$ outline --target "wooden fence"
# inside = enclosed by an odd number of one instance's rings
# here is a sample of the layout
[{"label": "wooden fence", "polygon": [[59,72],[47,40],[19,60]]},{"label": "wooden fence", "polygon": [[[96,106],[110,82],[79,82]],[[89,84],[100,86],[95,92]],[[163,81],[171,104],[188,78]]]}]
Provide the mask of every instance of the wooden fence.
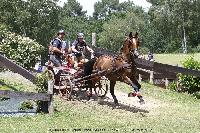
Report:
[{"label": "wooden fence", "polygon": [[[44,112],[49,112],[47,113],[52,114],[53,112],[53,93],[51,89],[47,91],[49,92],[47,93],[40,93],[28,92],[16,91],[4,90],[0,90],[0,97],[11,98],[23,97],[24,99],[31,100],[38,100],[43,102],[42,107],[41,107]],[[47,107],[49,108],[46,108]]]},{"label": "wooden fence", "polygon": [[154,84],[158,84],[154,82],[157,80],[161,80],[160,81],[164,82],[165,87],[168,87],[170,80],[173,81],[177,81],[177,74],[179,73],[192,76],[199,77],[200,77],[200,71],[196,70],[189,69],[176,66],[154,62],[138,58],[138,59],[134,60],[136,61],[137,68],[138,67],[139,78],[140,82],[142,79],[146,79],[150,80],[150,83]]},{"label": "wooden fence", "polygon": [[32,73],[20,66],[16,64],[16,63],[0,54],[0,67],[4,67],[14,72],[19,74],[28,79],[32,82],[34,82],[36,78]]},{"label": "wooden fence", "polygon": [[[39,100],[44,102],[42,103],[44,103],[42,108],[51,114],[52,114],[54,109],[53,108],[53,90],[52,83],[50,83],[54,81],[49,81],[48,84],[50,84],[48,88],[48,92],[46,93],[40,93],[26,92],[14,91],[4,90],[0,90],[0,96],[4,97],[13,98],[17,97],[21,97],[25,98],[29,100]],[[34,82],[36,78],[32,73],[20,66],[16,64],[16,63],[0,54],[0,67],[3,67],[8,69],[12,71],[21,75],[26,78],[32,82]],[[47,110],[46,108],[47,106]]]}]

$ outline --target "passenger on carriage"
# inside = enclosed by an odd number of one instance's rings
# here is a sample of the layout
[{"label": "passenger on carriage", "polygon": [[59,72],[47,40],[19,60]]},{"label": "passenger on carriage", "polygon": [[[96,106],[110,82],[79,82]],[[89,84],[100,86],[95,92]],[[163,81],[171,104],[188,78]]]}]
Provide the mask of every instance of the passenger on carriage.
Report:
[{"label": "passenger on carriage", "polygon": [[61,62],[62,58],[63,54],[64,54],[64,50],[62,49],[62,45],[65,34],[65,31],[64,30],[60,30],[59,32],[58,30],[57,37],[53,39],[50,43],[49,49],[50,59],[49,57],[50,62],[52,62],[54,66],[59,67],[62,65],[62,60]]},{"label": "passenger on carriage", "polygon": [[74,66],[75,67],[82,67],[84,63],[86,63],[88,60],[86,56],[87,53],[89,52],[91,54],[91,58],[93,58],[93,54],[94,52],[86,43],[84,39],[84,35],[83,33],[79,33],[77,34],[77,38],[72,44],[72,52],[74,56],[74,61],[76,62]]}]

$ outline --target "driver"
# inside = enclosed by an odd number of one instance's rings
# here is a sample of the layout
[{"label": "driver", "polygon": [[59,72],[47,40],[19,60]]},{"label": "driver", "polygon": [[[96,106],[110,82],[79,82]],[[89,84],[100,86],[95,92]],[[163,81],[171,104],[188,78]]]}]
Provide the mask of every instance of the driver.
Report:
[{"label": "driver", "polygon": [[77,38],[72,44],[72,51],[74,54],[76,58],[78,63],[80,62],[84,63],[82,62],[86,62],[85,59],[85,55],[84,55],[87,51],[91,53],[92,56],[94,52],[88,45],[87,45],[84,39],[84,35],[83,33],[79,33],[77,34]]}]

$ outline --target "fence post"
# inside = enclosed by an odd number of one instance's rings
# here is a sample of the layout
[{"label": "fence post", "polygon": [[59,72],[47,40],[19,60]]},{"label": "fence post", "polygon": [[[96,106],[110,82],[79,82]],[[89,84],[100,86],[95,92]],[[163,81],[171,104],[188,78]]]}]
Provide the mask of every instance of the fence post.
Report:
[{"label": "fence post", "polygon": [[165,78],[165,84],[166,90],[169,85],[169,81],[168,78]]},{"label": "fence post", "polygon": [[96,33],[92,33],[92,46],[94,46],[95,48],[96,44]]},{"label": "fence post", "polygon": [[143,75],[139,74],[139,82],[143,81],[142,80],[142,76]]},{"label": "fence post", "polygon": [[150,83],[153,84],[154,84],[154,71],[150,71]]},{"label": "fence post", "polygon": [[48,101],[48,110],[49,114],[53,114],[54,109],[53,104],[53,92],[54,80],[48,80],[48,92],[47,92],[50,96],[50,101]]}]

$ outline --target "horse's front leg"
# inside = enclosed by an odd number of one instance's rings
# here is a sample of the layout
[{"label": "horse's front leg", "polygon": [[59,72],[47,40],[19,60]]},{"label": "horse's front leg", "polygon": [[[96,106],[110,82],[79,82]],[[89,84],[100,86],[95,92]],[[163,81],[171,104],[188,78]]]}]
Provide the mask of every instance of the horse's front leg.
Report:
[{"label": "horse's front leg", "polygon": [[110,81],[110,92],[114,100],[114,102],[117,106],[119,104],[117,99],[114,93],[114,89],[116,82],[117,81]]},{"label": "horse's front leg", "polygon": [[133,95],[133,97],[137,96],[140,101],[139,100],[140,103],[144,102],[143,98],[139,91],[141,87],[141,86],[138,82],[136,78],[137,77],[133,77],[131,80],[129,77],[125,76],[125,79],[129,85],[131,85],[134,90],[135,91],[130,93],[129,92],[128,97],[132,97]]}]

